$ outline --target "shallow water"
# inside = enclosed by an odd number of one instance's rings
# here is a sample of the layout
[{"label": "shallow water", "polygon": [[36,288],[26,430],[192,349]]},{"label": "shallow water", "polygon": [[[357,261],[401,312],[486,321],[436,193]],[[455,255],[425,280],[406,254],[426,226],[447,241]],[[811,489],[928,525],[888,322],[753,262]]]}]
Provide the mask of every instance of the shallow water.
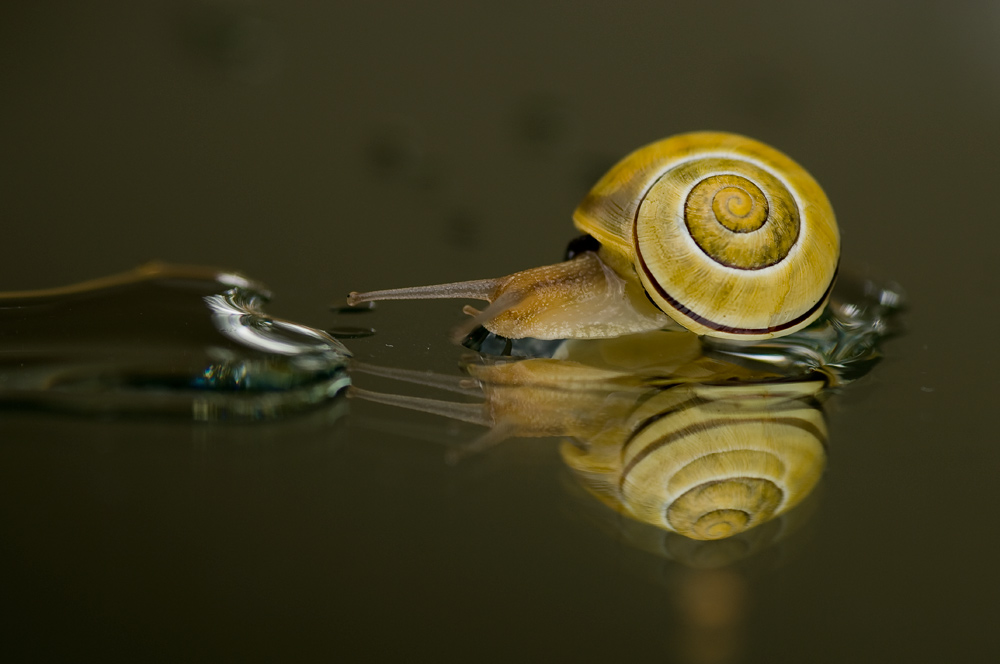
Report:
[{"label": "shallow water", "polygon": [[[511,439],[449,465],[448,452],[482,436],[483,426],[339,397],[287,417],[233,423],[8,407],[0,410],[0,562],[4,570],[0,658],[11,660],[404,660],[427,654],[444,661],[621,660],[696,662],[987,661],[995,654],[998,540],[988,514],[1000,501],[1000,449],[991,415],[998,390],[992,332],[1000,325],[994,269],[1000,228],[992,222],[1000,129],[1000,13],[985,6],[806,5],[701,6],[458,9],[434,3],[396,7],[197,2],[50,8],[38,3],[4,9],[0,27],[2,246],[0,292],[49,289],[125,271],[154,259],[250,274],[274,291],[266,315],[339,336],[358,362],[460,378],[465,349],[449,343],[448,332],[462,318],[460,302],[398,302],[359,314],[337,312],[349,291],[492,277],[556,261],[574,235],[569,214],[609,164],[642,144],[681,131],[710,128],[741,132],[773,144],[807,167],[831,197],[842,232],[842,275],[905,286],[908,307],[878,364],[825,401],[823,414],[829,435],[827,468],[786,535],[774,539],[775,518],[699,561],[705,543],[634,527],[583,489],[562,458],[562,437]],[[400,382],[366,373],[363,389],[392,393]],[[49,339],[69,343],[73,322]]]}]

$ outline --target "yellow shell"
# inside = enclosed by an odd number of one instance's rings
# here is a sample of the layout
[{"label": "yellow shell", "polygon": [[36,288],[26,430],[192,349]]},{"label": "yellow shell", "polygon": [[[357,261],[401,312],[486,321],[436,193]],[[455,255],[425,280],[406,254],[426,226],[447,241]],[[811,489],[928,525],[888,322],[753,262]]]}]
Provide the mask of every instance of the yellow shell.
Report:
[{"label": "yellow shell", "polygon": [[603,249],[632,266],[653,302],[676,321],[696,333],[728,338],[761,339],[788,334],[809,324],[821,313],[833,287],[839,259],[839,235],[832,207],[818,183],[799,165],[780,152],[758,141],[731,133],[699,132],[674,136],[639,149],[618,163],[599,181],[573,214],[575,226],[599,240]]},{"label": "yellow shell", "polygon": [[821,477],[826,463],[826,428],[821,411],[809,401],[822,389],[822,383],[814,382],[724,386],[684,385],[659,392],[645,402],[630,419],[630,430],[621,438],[592,439],[589,446],[562,445],[563,458],[593,494],[609,506],[640,521],[699,540],[713,540],[729,537],[771,520],[793,508],[811,492]]}]

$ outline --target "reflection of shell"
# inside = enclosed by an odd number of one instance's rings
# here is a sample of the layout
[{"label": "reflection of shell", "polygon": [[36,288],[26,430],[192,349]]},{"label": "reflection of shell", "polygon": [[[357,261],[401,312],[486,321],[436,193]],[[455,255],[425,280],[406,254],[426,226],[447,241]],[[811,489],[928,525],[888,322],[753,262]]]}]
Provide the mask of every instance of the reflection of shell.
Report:
[{"label": "reflection of shell", "polygon": [[634,518],[696,539],[722,539],[765,522],[795,506],[815,487],[825,466],[826,429],[821,413],[811,401],[823,386],[818,382],[726,386],[682,385],[658,392],[637,409],[620,436],[610,435],[590,441],[589,447],[563,446],[563,458],[596,496]]},{"label": "reflection of shell", "polygon": [[656,576],[662,569],[656,565],[655,560],[675,561],[690,567],[705,569],[724,567],[755,556],[763,551],[770,549],[780,542],[781,546],[764,560],[772,561],[794,553],[802,542],[802,535],[818,508],[821,491],[819,486],[793,509],[758,526],[730,537],[716,540],[696,540],[666,529],[642,522],[624,514],[620,505],[597,504],[592,491],[587,491],[574,472],[567,470],[561,479],[565,491],[576,499],[571,507],[573,515],[635,549],[651,556],[638,556],[629,562],[630,567],[646,567],[646,573]]}]

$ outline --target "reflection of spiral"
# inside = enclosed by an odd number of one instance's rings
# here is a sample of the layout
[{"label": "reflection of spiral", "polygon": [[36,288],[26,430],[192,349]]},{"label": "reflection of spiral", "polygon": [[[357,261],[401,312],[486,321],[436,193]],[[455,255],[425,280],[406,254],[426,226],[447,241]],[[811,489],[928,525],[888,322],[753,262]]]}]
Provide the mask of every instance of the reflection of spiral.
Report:
[{"label": "reflection of spiral", "polygon": [[667,510],[667,519],[677,530],[692,533],[699,539],[721,539],[743,531],[760,521],[769,519],[782,502],[782,490],[770,479],[755,477],[735,477],[722,480],[708,480],[691,488],[675,500]]},{"label": "reflection of spiral", "polygon": [[725,386],[681,386],[665,390],[648,399],[635,414],[634,425],[618,443],[617,462],[612,462],[610,448],[576,453],[564,447],[564,458],[604,499],[636,519],[700,540],[723,539],[757,526],[792,508],[814,488],[825,465],[826,430],[822,415],[811,400],[823,385],[814,383]]},{"label": "reflection of spiral", "polygon": [[[580,482],[580,476],[575,472],[568,472],[560,478],[565,491],[580,502],[574,504],[574,515],[580,517],[612,537],[626,542],[629,546],[656,557],[652,559],[641,557],[629,560],[628,567],[651,575],[651,579],[659,580],[664,570],[655,563],[655,559],[668,559],[693,568],[710,569],[728,566],[757,554],[781,541],[784,545],[770,554],[782,557],[790,553],[788,545],[795,549],[796,537],[813,517],[819,504],[821,490],[815,490],[793,509],[753,528],[726,538],[710,540],[698,540],[631,518],[624,518],[621,506],[594,492],[593,486]],[[757,560],[767,566],[775,561],[772,556]],[[565,454],[572,445],[566,442]]]}]

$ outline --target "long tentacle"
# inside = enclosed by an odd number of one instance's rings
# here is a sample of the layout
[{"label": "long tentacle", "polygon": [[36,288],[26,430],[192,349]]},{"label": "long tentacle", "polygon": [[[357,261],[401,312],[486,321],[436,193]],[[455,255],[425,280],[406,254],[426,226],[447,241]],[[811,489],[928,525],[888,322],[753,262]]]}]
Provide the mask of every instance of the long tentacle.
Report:
[{"label": "long tentacle", "polygon": [[494,425],[492,418],[487,415],[483,403],[460,403],[434,399],[376,392],[352,386],[347,390],[348,397],[359,398],[370,401],[438,415],[483,426],[490,427]]},{"label": "long tentacle", "polygon": [[349,305],[353,306],[361,303],[382,300],[446,299],[469,298],[491,301],[497,289],[506,279],[498,278],[425,286],[350,293],[347,300]]},{"label": "long tentacle", "polygon": [[401,369],[392,367],[383,367],[353,360],[350,365],[352,373],[361,373],[389,378],[401,381],[449,391],[465,395],[482,397],[483,393],[481,388],[475,387],[479,382],[467,376],[460,376],[442,375],[427,371]]}]

